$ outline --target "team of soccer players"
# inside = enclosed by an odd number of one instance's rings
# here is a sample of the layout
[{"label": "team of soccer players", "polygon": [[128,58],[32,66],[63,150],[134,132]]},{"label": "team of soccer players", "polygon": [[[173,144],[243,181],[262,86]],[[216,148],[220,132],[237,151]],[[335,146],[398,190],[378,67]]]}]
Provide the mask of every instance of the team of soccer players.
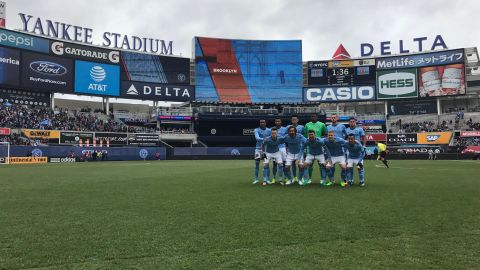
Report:
[{"label": "team of soccer players", "polygon": [[[319,165],[321,179],[319,183],[323,186],[331,186],[335,184],[335,164],[339,163],[341,170],[341,180],[339,184],[343,187],[354,185],[354,166],[357,166],[359,178],[359,186],[365,187],[365,174],[363,164],[363,159],[365,154],[366,136],[362,128],[357,127],[355,118],[350,118],[348,128],[338,122],[338,118],[336,114],[331,115],[331,125],[325,126],[325,124],[318,121],[318,117],[315,113],[311,118],[311,121],[304,126],[298,124],[299,120],[297,116],[292,116],[290,125],[283,127],[282,121],[278,116],[275,120],[275,126],[271,128],[266,128],[266,120],[260,120],[260,127],[255,129],[256,146],[255,155],[255,176],[253,184],[259,183],[260,163],[263,159],[263,185],[273,184],[277,181],[283,185],[291,185],[295,183],[302,185],[307,185],[311,183],[313,167],[316,160]],[[273,177],[270,181],[270,161],[273,161],[272,168]],[[382,160],[383,163],[387,166],[386,160]]]}]

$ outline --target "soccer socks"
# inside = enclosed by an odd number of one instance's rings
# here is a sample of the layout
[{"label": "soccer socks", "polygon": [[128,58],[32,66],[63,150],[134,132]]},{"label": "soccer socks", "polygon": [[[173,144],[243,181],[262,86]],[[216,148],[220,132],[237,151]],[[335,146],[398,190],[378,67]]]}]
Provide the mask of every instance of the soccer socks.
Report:
[{"label": "soccer socks", "polygon": [[319,167],[321,178],[322,181],[325,181],[327,176],[327,171],[325,165],[321,164]]},{"label": "soccer socks", "polygon": [[387,168],[389,168],[388,161],[386,160],[382,160],[382,164],[383,162]]},{"label": "soccer socks", "polygon": [[297,177],[297,169],[294,163],[292,167],[293,177]]},{"label": "soccer socks", "polygon": [[298,175],[300,180],[301,179],[304,177],[304,172],[305,170],[303,168],[299,167],[299,175]]},{"label": "soccer socks", "polygon": [[286,169],[286,175],[285,175],[288,179],[288,180],[292,181],[293,180],[292,176],[291,171],[290,169]]},{"label": "soccer socks", "polygon": [[284,169],[282,164],[279,164],[278,167],[278,174],[279,180],[282,180],[283,178],[284,173],[283,172]]},{"label": "soccer socks", "polygon": [[277,170],[277,164],[274,163],[276,162],[274,162],[272,170],[272,175],[274,180],[276,178]]},{"label": "soccer socks", "polygon": [[311,179],[313,174],[313,163],[309,166],[308,171],[308,175],[309,179]]},{"label": "soccer socks", "polygon": [[334,176],[335,172],[334,167],[331,167],[331,168],[327,170],[328,177],[330,181],[334,181]]},{"label": "soccer socks", "polygon": [[352,167],[348,167],[347,170],[347,181],[352,182],[353,182],[354,174],[354,168]]},{"label": "soccer socks", "polygon": [[311,179],[310,176],[311,175],[310,172],[311,167],[310,166],[308,170],[303,169],[305,170],[302,171],[304,171],[303,175],[303,179],[306,180]]},{"label": "soccer socks", "polygon": [[255,179],[258,179],[259,175],[259,170],[260,160],[255,160],[255,169],[254,173]]},{"label": "soccer socks", "polygon": [[269,180],[269,175],[270,171],[268,166],[266,167],[264,167],[263,172],[264,182],[268,182]]},{"label": "soccer socks", "polygon": [[343,169],[342,167],[341,178],[345,183],[347,180],[347,169]]},{"label": "soccer socks", "polygon": [[[360,168],[362,169],[358,169],[359,179],[359,181],[360,183],[365,182],[365,175],[364,168]],[[352,170],[352,180],[353,178],[353,168]]]}]

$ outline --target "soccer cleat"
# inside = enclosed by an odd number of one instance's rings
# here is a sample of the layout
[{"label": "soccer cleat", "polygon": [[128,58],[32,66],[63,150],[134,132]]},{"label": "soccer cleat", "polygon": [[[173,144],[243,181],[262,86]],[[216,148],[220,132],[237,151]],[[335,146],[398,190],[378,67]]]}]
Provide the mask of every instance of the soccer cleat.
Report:
[{"label": "soccer cleat", "polygon": [[298,178],[296,177],[294,177],[293,182],[293,183],[298,182]]},{"label": "soccer cleat", "polygon": [[304,181],[305,180],[301,179],[298,181],[298,185],[302,186],[303,184],[304,186]]},{"label": "soccer cleat", "polygon": [[254,185],[260,182],[259,181],[258,179],[253,179],[255,180],[251,183]]},{"label": "soccer cleat", "polygon": [[335,182],[333,181],[330,181],[326,182],[325,186],[330,187],[328,186],[333,186]]},{"label": "soccer cleat", "polygon": [[274,177],[271,182],[271,184],[275,184],[276,183],[276,179]]},{"label": "soccer cleat", "polygon": [[310,179],[307,179],[303,180],[303,185],[306,186],[310,184],[311,184],[311,180]]},{"label": "soccer cleat", "polygon": [[263,183],[262,181],[262,186],[267,186],[268,184],[268,183],[264,181]]},{"label": "soccer cleat", "polygon": [[361,187],[365,187],[365,182],[363,181],[359,183],[360,188]]},{"label": "soccer cleat", "polygon": [[352,181],[348,181],[348,184],[351,186],[355,185],[354,184],[354,182]]},{"label": "soccer cleat", "polygon": [[326,186],[326,181],[325,180],[321,180],[320,182],[320,186]]},{"label": "soccer cleat", "polygon": [[279,184],[283,186],[285,185],[285,182],[283,180],[279,180]]},{"label": "soccer cleat", "polygon": [[341,187],[347,187],[348,185],[348,183],[344,181],[341,181],[340,183]]},{"label": "soccer cleat", "polygon": [[293,184],[293,180],[289,180],[284,184],[288,186]]}]

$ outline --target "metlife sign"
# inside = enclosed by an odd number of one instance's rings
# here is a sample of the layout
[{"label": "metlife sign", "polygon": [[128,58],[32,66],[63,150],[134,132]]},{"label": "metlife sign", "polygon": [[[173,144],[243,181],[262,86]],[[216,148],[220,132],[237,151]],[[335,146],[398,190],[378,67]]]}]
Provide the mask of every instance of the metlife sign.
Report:
[{"label": "metlife sign", "polygon": [[63,56],[90,61],[94,61],[99,62],[110,64],[118,64],[120,59],[120,52],[118,51],[109,50],[95,47],[78,45],[77,44],[55,41],[51,41],[50,48],[51,53],[59,56]]},{"label": "metlife sign", "polygon": [[71,93],[73,77],[73,65],[72,60],[63,58],[40,54],[27,52],[23,52],[21,64],[22,68],[22,78],[21,83],[23,87],[35,91],[59,92],[66,93]]},{"label": "metlife sign", "polygon": [[0,47],[0,84],[8,86],[18,86],[20,78],[20,51],[12,49]]},{"label": "metlife sign", "polygon": [[120,70],[119,66],[113,65],[96,63],[77,60],[75,63],[75,84],[74,93],[87,94],[118,97],[120,92]]},{"label": "metlife sign", "polygon": [[121,87],[120,96],[124,98],[146,100],[165,101],[169,101],[182,102],[191,101],[195,99],[195,94],[194,87],[190,86],[163,85],[157,84],[145,83],[128,81],[121,81]]},{"label": "metlife sign", "polygon": [[3,29],[0,29],[0,45],[28,50],[33,51],[45,53],[49,53],[49,41],[46,39],[35,37],[34,36],[21,34],[16,32]]},{"label": "metlife sign", "polygon": [[351,87],[330,87],[308,88],[303,88],[303,102],[331,102],[354,101],[358,101],[375,100],[375,86],[353,86]]},{"label": "metlife sign", "polygon": [[464,63],[465,59],[464,49],[456,49],[458,50],[453,50],[437,52],[433,53],[421,54],[408,55],[395,57],[377,58],[377,70],[419,67],[451,64],[460,63]]},{"label": "metlife sign", "polygon": [[417,68],[411,68],[409,69],[405,69],[382,71],[377,71],[377,100],[386,99],[409,98],[413,98],[418,97]]}]

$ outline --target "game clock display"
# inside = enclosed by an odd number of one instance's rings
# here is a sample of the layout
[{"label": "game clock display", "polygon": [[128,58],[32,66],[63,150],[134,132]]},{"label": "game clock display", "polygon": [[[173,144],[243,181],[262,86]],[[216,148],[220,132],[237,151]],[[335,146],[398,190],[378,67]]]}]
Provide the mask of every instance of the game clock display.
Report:
[{"label": "game clock display", "polygon": [[335,61],[313,62],[308,62],[308,86],[350,86],[371,85],[375,85],[375,61],[372,59],[368,59],[364,60],[353,60]]}]

